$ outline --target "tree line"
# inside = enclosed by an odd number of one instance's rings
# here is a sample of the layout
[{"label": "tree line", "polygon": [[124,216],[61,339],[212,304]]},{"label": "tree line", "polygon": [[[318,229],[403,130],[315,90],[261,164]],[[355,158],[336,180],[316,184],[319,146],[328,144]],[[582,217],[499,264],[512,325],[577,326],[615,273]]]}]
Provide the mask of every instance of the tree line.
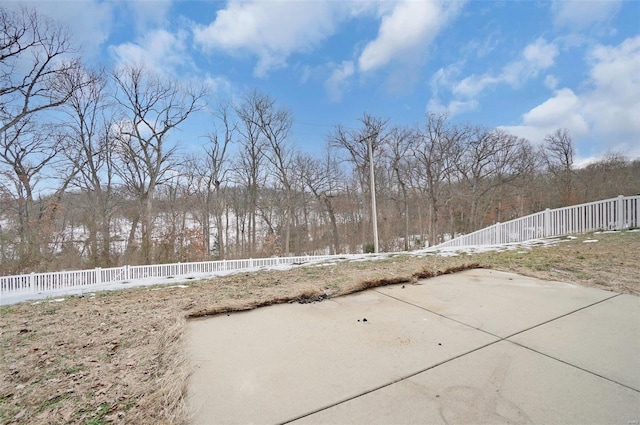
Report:
[{"label": "tree line", "polygon": [[[265,93],[250,90],[237,101],[212,100],[203,85],[164,78],[141,66],[127,66],[108,71],[87,68],[74,48],[66,28],[26,7],[13,11],[0,7],[0,260],[2,274],[115,265],[319,253],[347,253],[371,251],[373,244],[371,193],[375,190],[380,248],[385,251],[417,249],[455,235],[547,208],[637,192],[640,185],[640,161],[614,154],[580,169],[574,164],[575,147],[568,130],[558,129],[539,146],[498,129],[455,123],[447,115],[428,113],[418,126],[400,126],[383,117],[363,113],[354,129],[337,124],[327,135],[323,153],[312,155],[298,150],[292,134],[293,112]],[[170,137],[196,113],[206,110],[210,113],[210,129],[200,153],[183,153]],[[369,174],[372,159],[375,179]]]}]

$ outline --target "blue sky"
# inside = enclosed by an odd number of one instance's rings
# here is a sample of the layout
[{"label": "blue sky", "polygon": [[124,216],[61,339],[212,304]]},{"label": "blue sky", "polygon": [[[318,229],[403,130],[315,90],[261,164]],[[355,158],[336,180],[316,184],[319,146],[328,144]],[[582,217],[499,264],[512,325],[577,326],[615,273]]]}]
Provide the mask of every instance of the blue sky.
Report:
[{"label": "blue sky", "polygon": [[[640,158],[640,1],[367,1],[254,0],[250,1],[48,1],[31,2],[41,13],[69,24],[89,63],[109,68],[126,63],[142,63],[167,77],[206,83],[216,98],[235,99],[248,90],[258,89],[292,110],[295,122],[290,141],[302,150],[314,152],[324,147],[326,136],[337,123],[352,128],[364,112],[387,118],[394,124],[419,125],[427,112],[448,112],[455,122],[502,128],[537,144],[556,128],[568,128],[574,138],[581,162],[613,152]],[[183,150],[190,150],[204,143],[198,136],[208,131],[207,114],[199,113],[175,138]],[[18,2],[4,0],[2,4],[16,7]]]}]

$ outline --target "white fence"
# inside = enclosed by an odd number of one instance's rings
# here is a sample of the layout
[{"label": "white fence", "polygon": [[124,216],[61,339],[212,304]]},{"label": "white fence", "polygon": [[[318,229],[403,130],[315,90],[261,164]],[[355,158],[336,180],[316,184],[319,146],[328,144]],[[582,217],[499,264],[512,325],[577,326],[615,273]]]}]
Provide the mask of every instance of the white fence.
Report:
[{"label": "white fence", "polygon": [[183,277],[196,274],[212,274],[221,272],[242,270],[277,266],[283,264],[298,264],[340,257],[338,256],[303,256],[216,261],[116,267],[110,268],[98,268],[87,270],[66,271],[45,273],[33,273],[24,275],[0,276],[0,295],[36,294],[65,290],[71,290],[84,288],[89,290],[93,287],[105,286],[105,284],[130,282],[148,278]]},{"label": "white fence", "polygon": [[[342,258],[346,256],[323,255],[232,260],[132,266],[46,273],[33,273],[24,275],[0,276],[0,297],[21,295],[54,293],[62,291],[89,290],[110,284],[140,281],[144,279],[153,278],[186,277],[198,274],[202,275],[275,266],[287,264],[296,264]],[[451,240],[431,248],[427,251],[434,251],[440,248],[469,246],[490,245],[523,242],[527,240],[600,230],[618,230],[636,227],[640,227],[640,196],[625,197],[621,196],[612,199],[545,211],[495,225]]]},{"label": "white fence", "polygon": [[450,247],[493,245],[522,242],[533,239],[552,237],[602,230],[619,230],[640,227],[640,196],[619,197],[611,199],[544,211],[502,223],[497,223],[489,227],[464,235],[459,236],[434,247],[434,249]]}]

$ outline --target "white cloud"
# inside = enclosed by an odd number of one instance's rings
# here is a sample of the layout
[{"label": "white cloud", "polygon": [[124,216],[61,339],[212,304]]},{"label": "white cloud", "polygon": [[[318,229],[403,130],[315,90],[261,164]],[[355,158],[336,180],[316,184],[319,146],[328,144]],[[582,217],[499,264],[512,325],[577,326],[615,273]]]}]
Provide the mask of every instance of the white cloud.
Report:
[{"label": "white cloud", "polygon": [[101,46],[108,40],[120,14],[135,17],[130,21],[135,22],[136,30],[142,33],[151,27],[163,24],[172,4],[172,0],[139,1],[135,0],[117,1],[90,0],[66,2],[67,1],[27,0],[20,2],[4,2],[8,5],[17,7],[25,5],[34,7],[39,13],[65,25],[71,30],[74,43],[78,43],[82,49],[82,53],[85,58],[98,59]]},{"label": "white cloud", "polygon": [[585,104],[584,108],[585,112],[594,122],[594,130],[614,144],[616,138],[634,139],[637,146],[640,147],[640,36],[628,39],[617,46],[601,46],[594,48],[588,58],[592,66],[589,76],[589,83],[592,89],[584,95]]},{"label": "white cloud", "polygon": [[557,91],[555,96],[542,103],[523,115],[524,122],[537,126],[547,126],[558,121],[565,121],[570,114],[575,110],[578,103],[578,98],[572,90],[567,88],[564,88]]},{"label": "white cloud", "polygon": [[[460,74],[460,64],[456,64],[454,68],[446,70],[442,69],[437,72],[431,82],[433,100],[432,105],[441,104],[437,97],[440,90],[444,89],[449,91],[455,96],[449,105],[458,105],[450,110],[460,112],[475,109],[478,103],[476,99],[485,89],[501,84],[507,84],[513,87],[517,87],[536,77],[543,71],[553,66],[559,52],[555,43],[550,43],[542,38],[539,38],[524,48],[519,58],[503,66],[499,73],[488,73],[477,75],[475,74],[457,81],[456,77]],[[547,79],[548,84],[553,81]]]},{"label": "white cloud", "polygon": [[430,83],[432,91],[436,92],[442,87],[447,87],[451,86],[458,77],[461,71],[461,69],[464,63],[458,62],[439,69],[434,74],[431,79]]},{"label": "white cloud", "polygon": [[551,9],[553,16],[553,21],[556,26],[568,28],[574,30],[581,30],[598,23],[605,23],[612,18],[619,12],[622,2],[618,0],[592,0],[588,1],[582,0],[555,0],[552,4]]},{"label": "white cloud", "polygon": [[[223,52],[230,55],[255,57],[257,61],[254,70],[254,76],[263,77],[273,70],[288,66],[288,60],[294,54],[310,52],[335,33],[347,20],[375,13],[381,22],[377,38],[367,44],[355,62],[348,57],[339,65],[330,64],[322,67],[325,74],[323,78],[328,95],[334,101],[339,101],[347,80],[358,72],[367,71],[381,67],[397,59],[415,58],[417,51],[426,47],[462,6],[463,2],[416,1],[406,0],[392,2],[381,0],[352,2],[275,0],[269,1],[252,0],[246,1],[232,0],[217,12],[214,20],[207,25],[193,25],[194,42],[206,52]],[[310,68],[299,67],[303,71],[302,82],[311,78]]]},{"label": "white cloud", "polygon": [[521,125],[502,127],[509,132],[529,139],[534,142],[539,142],[548,134],[559,128],[568,128],[575,140],[580,141],[586,150],[588,143],[596,143],[595,148],[602,152],[611,151],[620,151],[632,156],[640,156],[640,95],[640,36],[626,40],[617,46],[598,46],[589,53],[588,57],[591,67],[588,80],[580,86],[585,87],[583,93],[576,93],[568,88],[557,90],[555,95],[523,115]]},{"label": "white cloud", "polygon": [[488,74],[479,76],[473,75],[462,80],[455,84],[452,89],[453,94],[457,96],[469,98],[476,97],[489,86],[496,84],[503,80],[501,78],[492,76]]},{"label": "white cloud", "polygon": [[558,54],[558,49],[555,44],[546,42],[543,38],[539,38],[533,43],[527,45],[523,52],[523,56],[527,64],[537,70],[550,68],[554,63],[555,58]]},{"label": "white cloud", "polygon": [[125,8],[125,13],[132,13],[135,18],[131,20],[135,23],[137,29],[140,33],[145,32],[149,29],[159,25],[163,26],[172,5],[172,0],[157,0],[151,1],[130,0],[118,3]]},{"label": "white cloud", "polygon": [[325,88],[327,91],[329,98],[332,102],[337,102],[341,101],[343,93],[346,87],[348,79],[355,73],[355,67],[353,61],[343,61],[340,65],[334,68],[329,78],[325,83]]},{"label": "white cloud", "polygon": [[[459,62],[440,69],[434,74],[430,81],[432,96],[427,105],[426,112],[447,113],[451,116],[476,109],[478,105],[477,101],[473,99],[469,100],[465,100],[455,99],[444,105],[440,99],[440,90],[443,88],[450,89],[455,83],[459,75],[464,64],[463,62]],[[463,91],[467,90],[471,91],[476,90],[472,87],[472,82],[468,81],[468,86],[466,89],[463,87],[459,89]]]},{"label": "white cloud", "polygon": [[564,88],[557,91],[554,96],[524,114],[522,118],[523,125],[502,127],[505,130],[520,137],[524,137],[535,143],[541,143],[546,135],[550,134],[559,128],[568,128],[575,139],[582,138],[588,135],[590,131],[587,121],[581,109],[581,99],[570,89]]},{"label": "white cloud", "polygon": [[554,90],[558,87],[559,81],[559,79],[553,75],[550,74],[545,77],[545,79],[544,83],[546,87],[552,90]]},{"label": "white cloud", "polygon": [[520,85],[529,80],[536,77],[540,72],[552,67],[559,52],[557,46],[553,43],[549,43],[541,37],[534,42],[526,46],[522,54],[521,58],[504,66],[500,75],[495,78],[495,83],[501,83],[503,82],[515,87]]},{"label": "white cloud", "polygon": [[553,66],[555,59],[558,54],[558,49],[555,44],[546,42],[544,39],[540,38],[525,47],[519,59],[506,64],[498,75],[493,75],[489,73],[481,75],[472,75],[454,84],[451,90],[454,95],[464,97],[471,98],[477,96],[488,87],[499,84],[507,84],[516,87],[531,79],[536,77],[540,72]]},{"label": "white cloud", "polygon": [[377,38],[366,45],[358,60],[359,69],[364,72],[376,69],[386,65],[395,59],[404,59],[429,45],[437,35],[457,13],[462,5],[462,2],[454,2],[448,3],[432,1],[415,1],[405,0],[397,3],[391,11],[383,16]]},{"label": "white cloud", "polygon": [[3,2],[3,7],[14,7],[27,6],[34,7],[38,13],[65,25],[71,30],[73,43],[78,43],[84,57],[93,58],[98,55],[100,46],[107,41],[112,29],[114,16],[114,3],[108,2],[88,1],[76,2],[66,5],[56,1],[34,1],[12,2]]},{"label": "white cloud", "polygon": [[203,83],[204,87],[206,88],[211,95],[216,95],[232,93],[233,89],[232,83],[227,79],[221,76],[212,76],[208,75],[204,78]]},{"label": "white cloud", "polygon": [[194,66],[186,51],[186,38],[187,34],[183,31],[174,34],[162,29],[159,29],[148,32],[135,43],[131,42],[124,43],[119,45],[111,46],[111,52],[115,59],[118,66],[127,65],[142,65],[154,72],[163,75],[170,75],[175,73],[177,69],[184,69]]},{"label": "white cloud", "polygon": [[253,73],[258,76],[264,76],[271,70],[286,66],[286,60],[291,54],[308,51],[336,31],[337,22],[350,12],[341,2],[270,1],[245,1],[231,0],[226,8],[218,11],[215,20],[207,26],[194,26],[194,41],[206,50],[221,50],[232,54],[247,53],[258,57],[258,62]]},{"label": "white cloud", "polygon": [[432,98],[428,103],[426,109],[427,113],[445,113],[451,116],[470,111],[475,110],[479,103],[475,100],[468,100],[464,101],[458,100],[454,100],[450,101],[447,105],[442,104],[437,98]]}]

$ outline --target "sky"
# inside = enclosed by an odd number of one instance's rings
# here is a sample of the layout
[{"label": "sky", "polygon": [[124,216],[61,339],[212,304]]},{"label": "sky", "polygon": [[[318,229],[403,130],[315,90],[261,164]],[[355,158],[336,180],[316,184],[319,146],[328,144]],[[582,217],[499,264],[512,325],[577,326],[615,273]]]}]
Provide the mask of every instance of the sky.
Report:
[{"label": "sky", "polygon": [[[476,1],[259,0],[237,1],[83,0],[15,1],[0,1],[6,8],[30,3],[42,14],[68,24],[89,65],[110,68],[125,64],[141,64],[169,78],[207,84],[213,99],[238,99],[253,88],[274,98],[280,106],[290,109],[295,120],[290,142],[303,151],[316,152],[324,148],[327,135],[336,124],[356,128],[363,112],[388,119],[392,125],[422,125],[428,112],[448,113],[452,122],[500,128],[538,144],[558,128],[568,128],[575,142],[578,160],[583,162],[614,153],[640,159],[640,1]],[[209,114],[202,112],[190,119],[175,137],[182,150],[189,151],[205,144],[202,136],[211,130]]]}]

